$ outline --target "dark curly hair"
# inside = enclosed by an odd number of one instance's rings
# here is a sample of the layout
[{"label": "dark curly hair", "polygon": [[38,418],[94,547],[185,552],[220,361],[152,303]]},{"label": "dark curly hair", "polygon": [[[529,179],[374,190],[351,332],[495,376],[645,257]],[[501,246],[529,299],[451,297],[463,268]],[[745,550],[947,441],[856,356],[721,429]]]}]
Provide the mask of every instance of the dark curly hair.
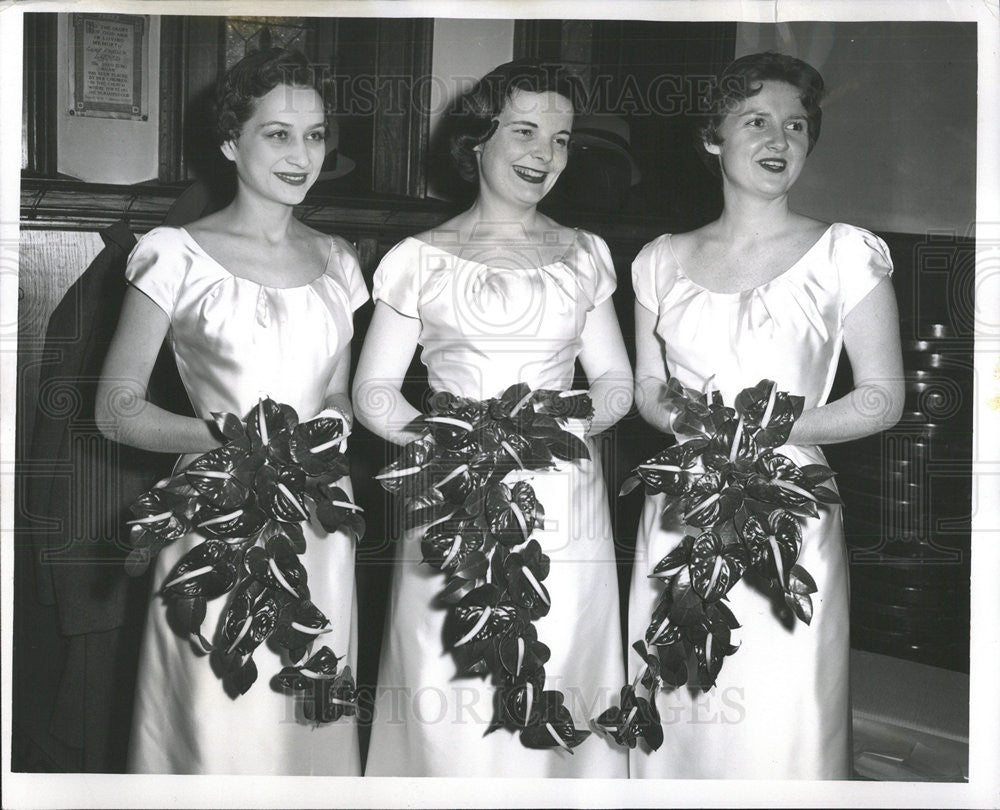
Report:
[{"label": "dark curly hair", "polygon": [[516,89],[538,93],[552,92],[567,98],[578,110],[584,89],[578,77],[571,72],[567,66],[554,63],[548,64],[527,60],[516,60],[496,67],[477,82],[473,88],[459,99],[450,116],[450,152],[454,163],[462,179],[468,182],[477,182],[478,168],[474,148],[486,142],[496,131],[498,124],[497,118]]},{"label": "dark curly hair", "polygon": [[317,72],[302,52],[276,47],[249,53],[230,69],[218,83],[216,103],[216,136],[219,144],[238,139],[243,126],[252,115],[257,101],[277,86],[312,87],[322,94]]},{"label": "dark curly hair", "polygon": [[719,173],[719,157],[706,151],[705,144],[722,144],[722,139],[718,130],[726,116],[731,113],[746,99],[757,95],[762,89],[764,81],[780,81],[796,88],[807,117],[808,155],[819,139],[822,117],[820,103],[824,93],[824,82],[819,72],[804,61],[787,55],[774,52],[764,52],[744,56],[730,63],[721,74],[717,83],[707,98],[707,110],[702,123],[696,130],[695,145],[703,162],[715,174]]}]

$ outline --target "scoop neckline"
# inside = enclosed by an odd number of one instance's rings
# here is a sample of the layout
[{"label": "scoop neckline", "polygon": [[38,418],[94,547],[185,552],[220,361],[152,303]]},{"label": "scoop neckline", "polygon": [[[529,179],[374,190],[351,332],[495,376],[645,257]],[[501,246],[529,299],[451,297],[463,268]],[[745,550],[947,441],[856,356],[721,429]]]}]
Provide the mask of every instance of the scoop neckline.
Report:
[{"label": "scoop neckline", "polygon": [[718,297],[735,297],[763,289],[785,277],[801,264],[821,243],[825,242],[837,223],[831,223],[815,241],[786,269],[772,278],[760,284],[734,292],[717,291],[708,288],[693,279],[686,273],[677,256],[672,243],[673,234],[667,234],[667,244],[671,257],[674,262],[680,276],[687,280],[690,284],[705,292]]},{"label": "scoop neckline", "polygon": [[[414,236],[409,236],[407,239],[429,248],[437,250],[458,261],[478,266],[490,270],[509,270],[514,268],[499,267],[460,256],[437,245],[432,244]],[[565,264],[570,253],[577,244],[581,232],[580,228],[573,227],[573,238],[567,246],[564,252],[554,261],[535,266],[529,269],[545,269],[560,264]]]},{"label": "scoop neckline", "polygon": [[310,288],[317,282],[326,277],[332,260],[335,248],[335,241],[331,236],[329,252],[322,271],[319,275],[305,283],[282,287],[284,286],[267,285],[239,275],[230,270],[212,256],[190,233],[185,227],[179,225],[179,229],[195,247],[199,253],[213,263],[227,275],[236,280],[250,284],[262,289],[277,291],[286,291]]}]

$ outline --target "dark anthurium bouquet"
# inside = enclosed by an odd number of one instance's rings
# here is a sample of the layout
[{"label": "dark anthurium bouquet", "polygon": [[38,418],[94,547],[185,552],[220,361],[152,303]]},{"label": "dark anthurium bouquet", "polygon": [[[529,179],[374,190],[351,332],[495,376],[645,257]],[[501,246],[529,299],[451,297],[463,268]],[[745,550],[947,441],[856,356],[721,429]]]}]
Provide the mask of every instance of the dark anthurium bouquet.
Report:
[{"label": "dark anthurium bouquet", "polygon": [[741,626],[726,603],[726,594],[746,574],[754,576],[783,601],[799,620],[808,624],[813,616],[811,594],[818,590],[812,577],[797,561],[802,541],[801,520],[818,516],[818,504],[841,504],[838,494],[824,483],[834,476],[833,470],[818,464],[800,466],[774,449],[784,444],[803,407],[803,398],[778,391],[776,384],[766,379],[736,396],[735,408],[724,405],[718,390],[709,395],[683,387],[674,378],[668,382],[664,405],[673,410],[672,428],[675,435],[688,437],[639,465],[621,489],[624,495],[644,483],[647,494],[665,494],[666,510],[680,509],[682,524],[691,531],[649,574],[665,584],[654,606],[645,638],[632,646],[644,663],[633,683],[622,688],[619,705],[602,713],[596,723],[620,744],[635,747],[640,737],[654,751],[663,743],[663,733],[655,702],[658,689],[683,687],[694,669],[698,685],[707,692],[715,683],[726,657],[738,651],[731,641],[732,631]]},{"label": "dark anthurium bouquet", "polygon": [[[201,456],[181,472],[161,482],[132,504],[131,545],[125,564],[129,573],[140,576],[163,547],[193,531],[206,538],[181,558],[160,588],[175,628],[186,634],[201,651],[217,657],[226,690],[234,697],[245,693],[258,678],[253,652],[269,638],[285,649],[291,662],[276,677],[279,685],[302,695],[305,717],[317,724],[355,713],[355,686],[349,666],[338,672],[337,657],[327,646],[305,659],[315,641],[329,630],[329,620],[310,599],[307,571],[300,558],[307,546],[301,523],[313,516],[328,533],[343,530],[359,539],[365,531],[361,510],[336,483],[350,470],[344,451],[347,426],[341,418],[324,416],[302,423],[292,407],[263,398],[243,421],[232,414],[215,414],[215,424],[226,440],[224,445]],[[231,594],[216,631],[214,645],[201,633],[207,601]]]},{"label": "dark anthurium bouquet", "polygon": [[528,481],[504,482],[508,474],[516,470],[539,471],[553,469],[558,462],[590,458],[586,444],[566,427],[566,419],[591,419],[594,410],[587,392],[536,390],[519,383],[492,400],[478,401],[438,392],[431,397],[429,412],[411,425],[422,434],[403,448],[399,459],[376,476],[385,488],[403,498],[405,530],[420,529],[423,560],[446,576],[439,598],[447,608],[443,641],[452,654],[460,675],[490,677],[495,688],[494,716],[487,733],[503,728],[519,733],[522,744],[532,749],[561,748],[570,752],[591,733],[576,728],[561,691],[545,689],[545,666],[551,650],[539,639],[533,622],[549,612],[552,599],[545,585],[551,563],[531,533],[543,523],[544,511]]}]

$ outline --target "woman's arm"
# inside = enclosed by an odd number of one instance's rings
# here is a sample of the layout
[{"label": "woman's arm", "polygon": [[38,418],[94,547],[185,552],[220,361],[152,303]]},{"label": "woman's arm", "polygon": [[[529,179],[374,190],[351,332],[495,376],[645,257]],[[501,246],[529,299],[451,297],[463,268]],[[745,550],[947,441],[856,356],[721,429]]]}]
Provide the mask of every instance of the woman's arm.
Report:
[{"label": "woman's arm", "polygon": [[662,343],[655,331],[657,316],[643,305],[635,302],[636,353],[635,398],[638,411],[644,420],[656,429],[666,433],[671,433],[671,423],[674,414],[664,403],[663,398],[667,381],[666,366]]},{"label": "woman's arm", "polygon": [[407,402],[400,389],[415,351],[420,333],[420,319],[402,315],[383,302],[378,300],[365,340],[359,361],[353,388],[354,409],[359,421],[375,434],[396,444],[405,444],[420,436],[419,432],[404,428],[420,415],[419,411]]},{"label": "woman's arm", "polygon": [[131,286],[126,291],[118,325],[103,366],[95,403],[95,416],[99,429],[108,439],[147,450],[174,453],[202,453],[220,446],[207,421],[170,412],[146,401],[149,378],[169,326],[169,319],[166,313],[142,292]]},{"label": "woman's arm", "polygon": [[612,302],[610,297],[589,312],[581,337],[582,343],[580,362],[590,384],[590,394],[594,407],[594,418],[587,435],[596,435],[612,426],[627,414],[632,404],[633,379],[624,343]]},{"label": "woman's arm", "polygon": [[854,388],[850,393],[835,401],[803,412],[792,429],[787,443],[800,445],[827,444],[850,441],[885,430],[896,424],[902,413],[905,391],[900,342],[897,307],[891,282],[886,277],[846,315],[844,322],[844,345],[853,370]]},{"label": "woman's arm", "polygon": [[350,369],[350,349],[349,345],[342,348],[337,359],[324,399],[324,409],[333,411],[345,417],[348,429],[355,419],[349,395]]}]

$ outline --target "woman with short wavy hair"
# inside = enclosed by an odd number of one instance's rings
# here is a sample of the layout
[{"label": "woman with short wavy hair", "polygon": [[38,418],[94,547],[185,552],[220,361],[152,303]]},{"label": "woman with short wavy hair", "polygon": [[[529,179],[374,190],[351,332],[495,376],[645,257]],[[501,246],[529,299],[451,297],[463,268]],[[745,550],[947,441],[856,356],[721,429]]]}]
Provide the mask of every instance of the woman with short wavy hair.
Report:
[{"label": "woman with short wavy hair", "polygon": [[[369,299],[355,252],[345,239],[317,232],[291,215],[319,175],[326,151],[327,115],[308,63],[301,53],[275,48],[246,55],[220,82],[217,126],[220,150],[236,171],[236,196],[229,205],[182,228],[157,227],[138,240],[125,272],[129,283],[120,320],[105,362],[96,402],[97,421],[110,439],[150,450],[182,454],[179,469],[221,444],[212,414],[229,412],[243,418],[264,396],[291,406],[304,422],[322,413],[349,423],[352,417],[348,393],[352,312]],[[291,661],[264,642],[254,652],[261,676],[246,693],[214,672],[222,647],[207,656],[199,641],[177,627],[183,600],[168,604],[160,591],[150,605],[141,650],[128,762],[130,773],[360,775],[358,730],[352,717],[314,728],[295,698],[273,687],[269,679]],[[328,533],[314,520],[302,524],[308,546],[302,555],[311,601],[330,621],[322,640],[356,671],[357,641],[353,537],[345,532]],[[154,362],[168,331],[181,378],[197,417],[170,413],[146,401],[146,385]],[[154,564],[154,586],[161,587],[178,561],[206,538],[193,530],[163,549]],[[229,594],[203,604],[202,632],[217,646],[216,628],[230,598]],[[337,484],[350,490],[346,477]]]},{"label": "woman with short wavy hair", "polygon": [[[614,546],[605,490],[592,437],[616,423],[631,405],[631,373],[611,299],[617,280],[606,244],[594,234],[565,227],[536,210],[566,165],[574,115],[571,83],[559,67],[509,62],[486,75],[462,101],[452,148],[460,172],[479,187],[473,207],[438,227],[401,242],[384,257],[374,277],[376,309],[360,359],[354,390],[358,418],[375,433],[400,445],[418,437],[411,425],[418,412],[399,391],[418,345],[432,389],[477,401],[494,398],[514,384],[563,392],[572,387],[577,358],[589,382],[594,418],[569,426],[589,447],[590,460],[561,461],[550,471],[531,473],[514,469],[503,481],[529,481],[545,510],[544,529],[532,535],[540,551],[526,570],[546,600],[544,615],[524,634],[507,638],[501,656],[486,642],[481,669],[461,675],[453,654],[461,643],[445,646],[447,609],[437,598],[445,582],[423,559],[419,528],[399,540],[381,659],[367,775],[625,777],[626,756],[586,730],[589,717],[607,706],[623,673]],[[484,630],[489,613],[461,644]]]},{"label": "woman with short wavy hair", "polygon": [[[640,413],[652,426],[670,434],[675,413],[665,402],[668,379],[696,391],[718,390],[729,406],[740,391],[767,378],[780,390],[804,398],[804,409],[779,452],[797,465],[826,464],[819,445],[852,440],[891,427],[901,415],[903,386],[897,311],[891,281],[892,263],[885,243],[869,231],[843,223],[828,224],[792,211],[787,198],[820,134],[822,81],[818,72],[803,61],[773,52],[736,59],[721,76],[697,144],[709,166],[721,178],[725,208],[718,220],[690,233],[661,235],[644,247],[633,263],[637,359],[635,396]],[[819,518],[803,520],[799,563],[816,581],[811,623],[797,622],[782,601],[773,606],[769,584],[748,571],[725,595],[725,604],[738,623],[714,684],[694,655],[717,665],[708,649],[721,650],[730,628],[703,627],[700,650],[673,647],[690,680],[685,686],[659,688],[656,700],[665,739],[657,751],[641,745],[629,753],[632,777],[837,779],[850,777],[848,566],[840,506],[821,507]],[[655,564],[701,530],[682,525],[676,511],[664,514],[664,494],[647,497],[639,529],[629,608],[630,639],[643,639],[665,584],[649,575]],[[842,347],[847,352],[855,379],[852,392],[828,403]],[[653,652],[668,661],[670,646],[684,643],[675,632],[655,635]],[[630,656],[631,676],[645,663]],[[684,588],[680,573],[670,586]]]}]

